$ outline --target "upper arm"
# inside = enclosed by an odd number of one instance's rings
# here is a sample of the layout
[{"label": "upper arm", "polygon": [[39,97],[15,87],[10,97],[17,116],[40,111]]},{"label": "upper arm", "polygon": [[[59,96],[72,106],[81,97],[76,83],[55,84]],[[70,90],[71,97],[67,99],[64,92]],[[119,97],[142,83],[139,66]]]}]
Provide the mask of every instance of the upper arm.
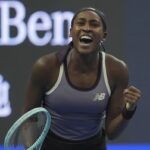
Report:
[{"label": "upper arm", "polygon": [[47,89],[51,87],[52,83],[53,81],[54,83],[53,77],[55,74],[55,70],[51,67],[55,67],[56,66],[55,63],[56,62],[55,59],[54,55],[50,56],[52,55],[48,56],[47,55],[43,57],[36,61],[32,68],[31,76],[30,77],[28,82],[26,91],[25,96],[25,102],[23,108],[23,112],[25,112],[33,108],[41,106],[42,102],[44,99],[45,93],[47,90]]},{"label": "upper arm", "polygon": [[42,64],[41,60],[39,60],[33,65],[30,77],[27,84],[27,87],[25,95],[25,102],[23,107],[23,111],[25,112],[35,107],[39,107],[41,105],[41,101],[44,93],[44,86],[45,88],[44,82],[45,78],[44,80],[44,72],[45,72],[44,68],[44,64]]},{"label": "upper arm", "polygon": [[109,101],[107,109],[106,122],[106,126],[109,125],[109,122],[120,114],[124,105],[123,96],[123,92],[126,87],[127,89],[129,77],[128,73],[128,69],[126,64],[124,62],[117,59],[114,59],[111,63],[111,68],[112,68],[110,72],[108,73],[110,74],[113,85],[112,86],[112,92]]}]

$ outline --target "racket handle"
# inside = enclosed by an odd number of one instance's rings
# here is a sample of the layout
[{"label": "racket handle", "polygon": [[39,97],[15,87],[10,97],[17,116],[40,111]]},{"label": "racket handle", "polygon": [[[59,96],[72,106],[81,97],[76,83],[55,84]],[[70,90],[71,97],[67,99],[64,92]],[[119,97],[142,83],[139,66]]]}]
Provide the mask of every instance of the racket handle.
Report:
[{"label": "racket handle", "polygon": [[131,107],[129,102],[126,103],[126,108],[127,110]]}]

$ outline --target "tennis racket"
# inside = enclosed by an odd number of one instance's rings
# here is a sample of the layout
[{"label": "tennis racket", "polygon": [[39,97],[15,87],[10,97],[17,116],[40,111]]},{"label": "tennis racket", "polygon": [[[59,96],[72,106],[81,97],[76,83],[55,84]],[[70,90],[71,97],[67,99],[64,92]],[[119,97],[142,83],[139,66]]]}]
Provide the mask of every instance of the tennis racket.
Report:
[{"label": "tennis racket", "polygon": [[46,109],[42,107],[37,107],[39,108],[35,108],[27,112],[23,115],[11,126],[6,135],[4,141],[4,150],[11,150],[19,147],[19,150],[40,150],[43,142],[49,130],[51,122],[51,117],[49,113]]}]

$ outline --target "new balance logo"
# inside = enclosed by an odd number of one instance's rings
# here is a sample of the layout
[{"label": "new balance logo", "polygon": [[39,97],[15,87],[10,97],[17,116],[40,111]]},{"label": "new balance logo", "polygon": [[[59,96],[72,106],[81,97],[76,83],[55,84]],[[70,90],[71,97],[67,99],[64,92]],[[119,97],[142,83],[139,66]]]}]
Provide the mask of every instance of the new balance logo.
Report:
[{"label": "new balance logo", "polygon": [[95,98],[94,96],[94,101],[103,101],[105,99],[105,95],[107,95],[103,92],[101,93],[96,93]]}]

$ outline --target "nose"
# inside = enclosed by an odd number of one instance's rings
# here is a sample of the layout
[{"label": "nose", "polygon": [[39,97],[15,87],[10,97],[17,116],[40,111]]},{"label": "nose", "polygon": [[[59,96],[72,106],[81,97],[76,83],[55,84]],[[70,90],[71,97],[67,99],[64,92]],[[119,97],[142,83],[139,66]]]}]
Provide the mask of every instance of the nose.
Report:
[{"label": "nose", "polygon": [[89,32],[91,29],[89,24],[87,22],[83,28],[84,31]]}]

